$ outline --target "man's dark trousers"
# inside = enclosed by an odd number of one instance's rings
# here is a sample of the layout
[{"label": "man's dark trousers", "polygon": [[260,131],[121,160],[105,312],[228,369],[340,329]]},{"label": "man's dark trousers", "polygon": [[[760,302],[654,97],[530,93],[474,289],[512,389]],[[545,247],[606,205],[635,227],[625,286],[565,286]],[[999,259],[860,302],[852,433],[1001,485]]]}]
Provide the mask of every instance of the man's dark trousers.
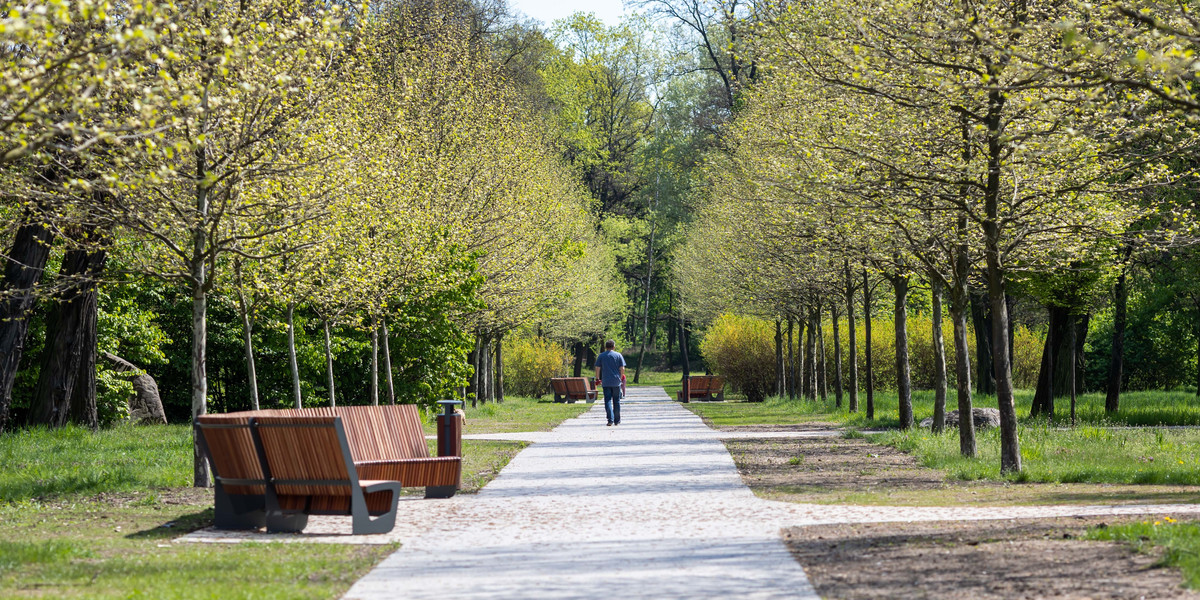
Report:
[{"label": "man's dark trousers", "polygon": [[605,407],[608,423],[613,424],[620,424],[620,408],[621,390],[620,386],[609,387],[603,386]]}]

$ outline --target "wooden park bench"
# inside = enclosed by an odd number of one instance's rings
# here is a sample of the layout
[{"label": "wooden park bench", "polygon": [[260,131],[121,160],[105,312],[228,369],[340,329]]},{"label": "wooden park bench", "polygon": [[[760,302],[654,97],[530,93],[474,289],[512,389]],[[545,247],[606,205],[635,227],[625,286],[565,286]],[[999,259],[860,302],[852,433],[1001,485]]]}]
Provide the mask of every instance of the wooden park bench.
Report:
[{"label": "wooden park bench", "polygon": [[317,514],[349,515],[353,517],[353,533],[357,535],[386,533],[394,529],[397,503],[403,485],[398,479],[380,480],[360,477],[341,416],[256,416],[250,421],[267,484],[265,501],[267,530],[277,532],[302,530],[307,523],[307,516]]},{"label": "wooden park bench", "polygon": [[550,379],[554,395],[554,402],[560,402],[573,403],[578,400],[593,402],[597,399],[597,391],[593,386],[590,379],[585,377],[560,377]]},{"label": "wooden park bench", "polygon": [[724,399],[724,383],[722,378],[718,376],[708,375],[701,375],[699,376],[691,376],[688,381],[688,394],[685,399],[682,388],[677,394],[677,400],[681,402],[688,402],[693,399],[723,401]]},{"label": "wooden park bench", "polygon": [[[297,503],[312,502],[290,495],[281,501],[284,508],[293,512],[267,517],[267,473],[251,432],[253,420],[259,418],[323,418],[340,417],[357,477],[364,480],[399,481],[408,487],[425,487],[427,498],[451,497],[461,485],[461,456],[430,456],[416,405],[393,405],[251,411],[223,414],[204,415],[196,419],[195,427],[201,448],[207,457],[215,475],[215,508],[214,525],[221,529],[251,529],[266,526],[272,530],[297,530],[296,524],[302,520],[293,509]],[[315,511],[334,510],[321,504],[326,500],[317,501]],[[456,444],[448,447],[462,448]]]}]

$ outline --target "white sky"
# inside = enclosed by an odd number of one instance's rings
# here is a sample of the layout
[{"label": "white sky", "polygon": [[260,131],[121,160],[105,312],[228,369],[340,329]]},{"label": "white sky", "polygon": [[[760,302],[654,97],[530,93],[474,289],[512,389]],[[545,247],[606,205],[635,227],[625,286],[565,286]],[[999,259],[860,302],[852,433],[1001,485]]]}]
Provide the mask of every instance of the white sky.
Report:
[{"label": "white sky", "polygon": [[621,15],[624,11],[622,0],[508,0],[510,8],[542,22],[548,26],[555,20],[564,18],[576,12],[592,12],[607,25],[612,26],[618,23]]}]

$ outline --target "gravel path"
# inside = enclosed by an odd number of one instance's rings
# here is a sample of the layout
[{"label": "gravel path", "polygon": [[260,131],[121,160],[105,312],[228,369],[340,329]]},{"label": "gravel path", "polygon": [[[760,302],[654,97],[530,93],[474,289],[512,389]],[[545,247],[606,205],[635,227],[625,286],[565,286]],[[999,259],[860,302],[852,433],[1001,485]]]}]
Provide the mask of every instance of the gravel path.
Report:
[{"label": "gravel path", "polygon": [[[780,540],[778,519],[758,517],[773,503],[756,498],[742,482],[729,453],[699,418],[669,399],[661,388],[631,388],[623,406],[621,426],[606,427],[602,403],[580,417],[566,422],[522,452],[474,498],[458,498],[454,505],[429,503],[430,529],[411,540],[351,588],[346,599],[415,598],[817,598],[803,571]],[[448,509],[439,516],[438,505]]]}]

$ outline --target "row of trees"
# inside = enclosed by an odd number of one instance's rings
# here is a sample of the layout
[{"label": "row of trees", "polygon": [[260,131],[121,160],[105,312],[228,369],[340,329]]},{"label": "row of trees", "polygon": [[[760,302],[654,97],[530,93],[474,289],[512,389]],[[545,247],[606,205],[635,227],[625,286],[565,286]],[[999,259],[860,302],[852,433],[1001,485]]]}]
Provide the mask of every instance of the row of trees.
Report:
[{"label": "row of trees", "polygon": [[[1076,318],[1089,290],[1104,289],[1134,250],[1158,252],[1189,241],[1194,212],[1190,195],[1161,191],[1182,188],[1190,173],[1192,92],[1178,77],[1190,59],[1190,15],[1170,7],[991,1],[934,6],[923,2],[884,3],[865,0],[846,5],[793,5],[763,20],[756,52],[766,76],[749,93],[722,150],[707,160],[710,193],[680,255],[677,282],[689,312],[702,318],[747,297],[761,316],[818,324],[821,311],[830,311],[835,328],[843,309],[853,330],[857,294],[869,316],[875,282],[885,282],[894,290],[895,356],[901,426],[912,426],[911,386],[905,334],[909,291],[919,283],[931,289],[933,336],[939,359],[934,429],[943,427],[947,383],[941,326],[943,309],[952,321],[957,408],[970,413],[973,379],[993,379],[1001,417],[1001,470],[1018,471],[1021,466],[1011,371],[1011,293],[1014,288],[1054,308],[1045,365],[1063,364],[1052,353],[1067,348],[1066,378],[1075,376]],[[1053,412],[1054,369],[1044,369],[1035,411]],[[967,419],[959,430],[961,453],[975,455],[975,434]],[[973,374],[967,348],[972,316],[980,361]],[[856,410],[854,370],[850,368],[850,408]],[[848,348],[852,366],[859,349]]]},{"label": "row of trees", "polygon": [[[259,407],[253,334],[266,314],[284,321],[293,406],[320,400],[303,395],[296,343],[297,316],[323,327],[327,401],[336,404],[334,333],[370,336],[370,401],[379,403],[379,341],[383,344],[385,399],[395,401],[394,374],[410,381],[405,400],[431,401],[462,391],[494,390],[502,334],[537,320],[573,336],[605,331],[623,292],[583,191],[557,153],[555,131],[545,128],[495,54],[501,42],[487,38],[479,6],[448,1],[384,1],[358,7],[275,0],[248,3],[213,0],[176,5],[64,1],[4,5],[5,88],[0,91],[0,172],[6,189],[4,211],[13,228],[0,309],[0,427],[7,427],[30,319],[39,306],[48,306],[44,356],[28,422],[60,424],[69,419],[95,426],[98,283],[107,276],[137,289],[123,298],[154,299],[155,280],[180,283],[191,300],[191,415],[208,411],[208,311],[211,301],[234,308],[240,320],[252,408]],[[402,348],[390,348],[389,323],[413,334]],[[207,485],[208,472],[196,454],[196,485]],[[45,269],[61,264],[52,285],[41,285]]]}]

